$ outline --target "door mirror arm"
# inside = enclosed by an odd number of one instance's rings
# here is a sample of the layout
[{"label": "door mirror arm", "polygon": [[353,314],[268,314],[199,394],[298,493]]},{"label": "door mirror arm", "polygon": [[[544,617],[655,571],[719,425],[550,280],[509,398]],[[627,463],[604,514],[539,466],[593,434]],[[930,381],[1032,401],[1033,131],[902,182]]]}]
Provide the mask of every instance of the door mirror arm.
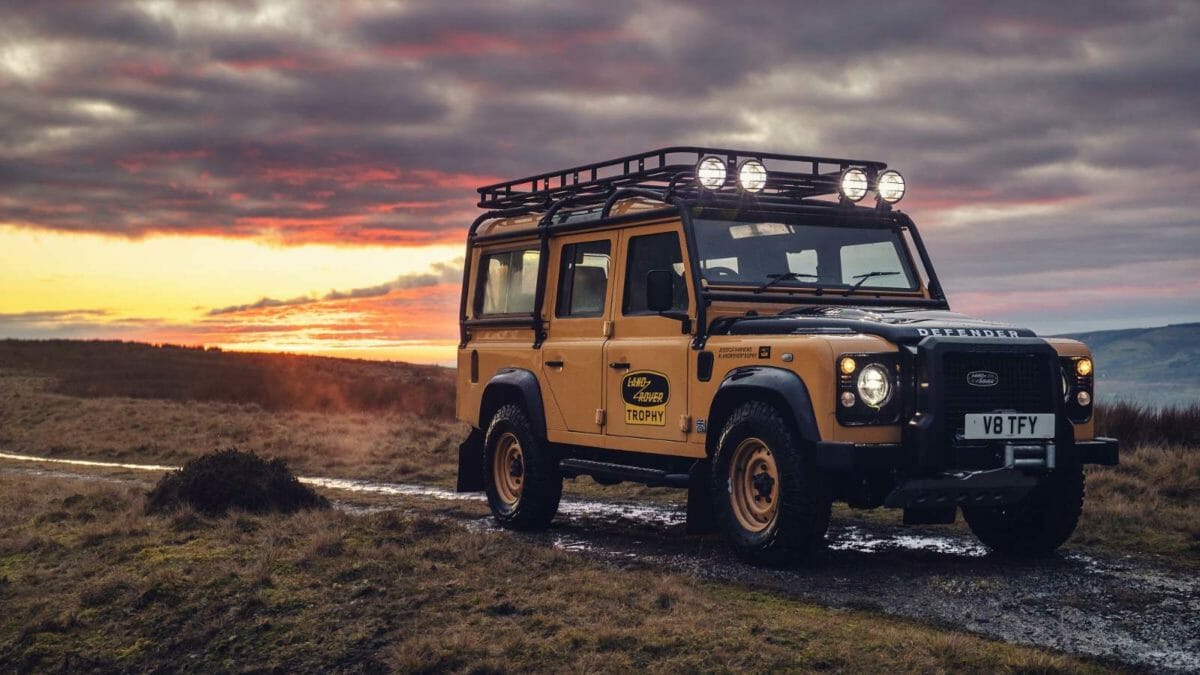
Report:
[{"label": "door mirror arm", "polygon": [[676,320],[681,323],[681,334],[690,334],[692,331],[692,319],[686,311],[676,310],[669,310],[665,311],[660,311],[657,315],[667,318]]}]

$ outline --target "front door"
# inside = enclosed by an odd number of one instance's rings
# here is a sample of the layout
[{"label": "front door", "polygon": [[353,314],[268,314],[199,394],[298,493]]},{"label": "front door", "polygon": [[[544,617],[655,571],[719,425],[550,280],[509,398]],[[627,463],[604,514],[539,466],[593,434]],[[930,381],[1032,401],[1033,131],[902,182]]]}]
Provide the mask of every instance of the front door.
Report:
[{"label": "front door", "polygon": [[547,337],[542,346],[543,373],[569,432],[601,434],[605,363],[603,349],[609,324],[608,313],[612,301],[611,258],[616,246],[616,235],[609,233],[592,233],[554,239],[549,254],[558,264],[553,296],[547,293],[550,319]]},{"label": "front door", "polygon": [[622,264],[616,279],[612,309],[613,332],[605,347],[607,434],[614,437],[630,437],[684,442],[690,421],[685,418],[687,411],[687,375],[690,335],[683,333],[681,321],[659,315],[647,308],[646,287],[647,273],[656,270],[671,270],[677,275],[675,310],[690,312],[684,251],[679,222],[628,229],[621,233]]}]

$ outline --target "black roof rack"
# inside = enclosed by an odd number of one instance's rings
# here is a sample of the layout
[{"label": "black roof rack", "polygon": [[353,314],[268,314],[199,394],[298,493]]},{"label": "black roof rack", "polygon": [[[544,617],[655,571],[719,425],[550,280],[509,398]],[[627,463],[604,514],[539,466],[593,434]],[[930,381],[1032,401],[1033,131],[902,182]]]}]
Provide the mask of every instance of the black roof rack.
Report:
[{"label": "black roof rack", "polygon": [[[664,148],[604,161],[536,175],[478,188],[480,196],[478,206],[487,209],[525,208],[532,211],[548,208],[555,201],[569,197],[574,206],[603,202],[618,189],[627,188],[661,190],[664,195],[699,190],[693,179],[696,164],[704,157],[715,156],[726,161],[729,186],[735,184],[737,167],[745,160],[754,159],[763,162],[767,169],[767,183],[760,195],[777,198],[798,199],[837,193],[840,174],[849,167],[863,168],[871,182],[886,166],[884,162],[688,146]],[[734,191],[730,186],[719,191]]]}]

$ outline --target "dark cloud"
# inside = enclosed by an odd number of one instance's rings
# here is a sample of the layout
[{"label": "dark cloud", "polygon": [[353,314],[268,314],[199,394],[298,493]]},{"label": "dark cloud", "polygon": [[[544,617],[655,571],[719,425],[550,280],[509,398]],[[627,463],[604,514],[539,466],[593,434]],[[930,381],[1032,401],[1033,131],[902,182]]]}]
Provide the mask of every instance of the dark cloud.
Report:
[{"label": "dark cloud", "polygon": [[422,244],[458,240],[472,215],[475,185],[663,145],[707,143],[887,160],[905,172],[912,190],[906,207],[924,225],[948,287],[1054,265],[1086,272],[1094,263],[1156,265],[1200,257],[1193,196],[1200,179],[1200,49],[1200,4],[1183,0],[1058,3],[911,2],[855,5],[622,0],[603,3],[408,2],[393,6],[239,0],[227,3],[103,4],[44,2],[0,10],[0,80],[6,94],[0,98],[0,220],[30,227],[136,236],[159,232],[191,232],[303,242]]},{"label": "dark cloud", "polygon": [[460,283],[463,273],[461,260],[453,264],[439,262],[431,265],[429,272],[402,275],[391,281],[382,284],[343,291],[334,290],[322,296],[303,296],[286,300],[281,300],[264,297],[253,303],[218,308],[208,311],[207,316],[217,316],[273,308],[298,306],[330,301],[375,298],[385,296],[395,291],[428,288],[444,284]]}]

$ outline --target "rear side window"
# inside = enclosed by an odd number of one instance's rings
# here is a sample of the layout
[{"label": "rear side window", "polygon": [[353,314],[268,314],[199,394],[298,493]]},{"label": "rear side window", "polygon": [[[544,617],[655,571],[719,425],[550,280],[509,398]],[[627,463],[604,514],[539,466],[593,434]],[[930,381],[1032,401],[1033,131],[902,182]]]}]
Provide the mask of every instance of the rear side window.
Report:
[{"label": "rear side window", "polygon": [[516,314],[528,314],[533,312],[540,260],[539,251],[535,248],[484,254],[480,263],[481,284],[475,307],[477,316]]},{"label": "rear side window", "polygon": [[563,248],[556,311],[557,317],[594,317],[604,314],[610,266],[611,245],[608,240],[565,245]]},{"label": "rear side window", "polygon": [[624,292],[623,311],[626,315],[652,313],[647,309],[646,286],[647,275],[653,270],[670,270],[676,274],[675,293],[673,310],[686,310],[688,306],[686,286],[683,275],[684,271],[678,234],[674,232],[663,233],[633,237],[628,242],[626,279]]}]

